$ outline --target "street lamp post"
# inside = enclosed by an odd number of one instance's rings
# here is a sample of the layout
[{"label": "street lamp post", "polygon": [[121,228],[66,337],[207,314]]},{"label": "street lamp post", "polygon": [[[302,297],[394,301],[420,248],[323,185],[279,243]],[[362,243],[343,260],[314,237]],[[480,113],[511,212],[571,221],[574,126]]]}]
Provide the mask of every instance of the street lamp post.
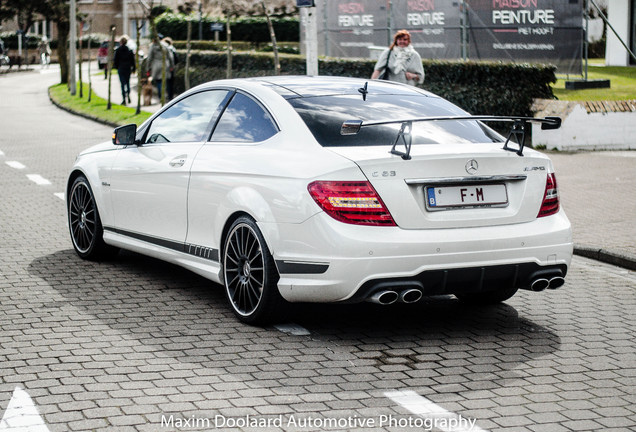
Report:
[{"label": "street lamp post", "polygon": [[128,1],[126,0],[122,0],[122,34],[128,34],[128,10],[127,5]]},{"label": "street lamp post", "polygon": [[316,9],[314,0],[297,0],[297,5],[301,10],[301,18],[304,22],[305,26],[306,58],[306,74],[310,76],[317,76],[319,72],[318,68],[317,29],[317,24]]}]

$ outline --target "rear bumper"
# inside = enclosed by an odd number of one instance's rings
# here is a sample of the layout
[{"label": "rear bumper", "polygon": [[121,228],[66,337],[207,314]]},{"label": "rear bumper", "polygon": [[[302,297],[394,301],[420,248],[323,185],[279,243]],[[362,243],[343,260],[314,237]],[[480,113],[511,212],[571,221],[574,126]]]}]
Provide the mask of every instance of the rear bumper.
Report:
[{"label": "rear bumper", "polygon": [[[550,280],[560,282],[567,274],[567,268],[566,264],[541,266],[535,263],[519,263],[517,264],[510,264],[438,270],[427,270],[413,277],[378,279],[366,281],[360,288],[347,302],[361,302],[373,298],[376,294],[386,291],[391,291],[401,294],[411,290],[415,290],[425,296],[451,294],[459,294],[476,293],[515,288],[539,291],[550,287]],[[545,286],[536,282],[545,280]],[[561,284],[551,286],[557,288]]]},{"label": "rear bumper", "polygon": [[270,247],[280,272],[279,289],[285,299],[292,302],[358,302],[386,286],[418,286],[425,295],[480,291],[496,288],[501,284],[515,284],[520,288],[528,288],[531,273],[544,270],[565,275],[571,261],[573,248],[570,222],[562,211],[553,216],[537,219],[529,223],[490,227],[427,230],[406,230],[395,227],[371,227],[350,225],[338,222],[323,213],[319,214],[300,224],[259,224]]}]

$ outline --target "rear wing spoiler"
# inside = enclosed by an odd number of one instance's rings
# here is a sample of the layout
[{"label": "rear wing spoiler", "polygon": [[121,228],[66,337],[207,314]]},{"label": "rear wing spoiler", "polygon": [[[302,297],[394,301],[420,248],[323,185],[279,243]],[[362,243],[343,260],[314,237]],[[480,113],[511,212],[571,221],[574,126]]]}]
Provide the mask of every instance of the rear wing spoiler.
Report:
[{"label": "rear wing spoiler", "polygon": [[[348,120],[342,123],[340,135],[354,135],[360,132],[362,127],[392,124],[401,124],[400,130],[392,146],[390,153],[401,156],[405,160],[410,159],[410,155],[412,136],[411,137],[412,124],[415,122],[432,121],[456,121],[467,120],[487,122],[512,122],[513,124],[504,145],[503,150],[516,152],[520,156],[522,156],[525,143],[525,137],[529,123],[541,123],[541,130],[551,130],[560,128],[561,124],[561,117],[549,116],[542,118],[511,116],[502,116],[470,115],[468,116],[434,116],[415,118],[388,120],[371,121],[353,120]],[[512,148],[508,146],[513,136],[519,148]],[[403,144],[406,151],[404,152],[395,149],[398,144]]]}]

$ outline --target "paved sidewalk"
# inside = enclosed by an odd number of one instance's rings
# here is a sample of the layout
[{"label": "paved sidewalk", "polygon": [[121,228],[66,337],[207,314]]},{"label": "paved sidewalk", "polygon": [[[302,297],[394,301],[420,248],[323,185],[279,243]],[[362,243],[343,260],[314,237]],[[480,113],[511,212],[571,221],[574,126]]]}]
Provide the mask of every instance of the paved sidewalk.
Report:
[{"label": "paved sidewalk", "polygon": [[567,153],[548,152],[554,164],[562,205],[572,223],[576,254],[636,270],[636,191],[636,151],[592,151],[587,152]]},{"label": "paved sidewalk", "polygon": [[[104,71],[97,68],[97,64],[95,61],[91,66],[91,76],[92,88],[95,94],[107,100],[108,92],[108,86],[109,80],[104,78]],[[111,79],[111,102],[115,104],[120,104],[122,100],[121,93],[121,87],[118,74],[114,69]],[[131,104],[126,105],[136,107],[137,101],[137,92],[138,76],[136,73],[132,75],[130,80],[131,92],[130,96],[131,100]],[[143,105],[143,97],[141,101],[141,110],[154,113],[162,107],[156,95],[156,90],[151,100],[152,104],[148,106]]]},{"label": "paved sidewalk", "polygon": [[[600,151],[570,153],[548,152],[555,167],[563,207],[572,222],[576,254],[631,269],[636,271],[636,194],[632,191],[636,190],[636,151]],[[107,97],[108,83],[102,71],[99,75],[93,75],[93,90],[101,97]],[[113,73],[111,84],[111,99],[115,104],[121,100],[119,78]],[[162,108],[155,95],[152,106],[141,106],[144,111],[155,112]],[[135,104],[137,76],[131,78],[131,99]]]}]

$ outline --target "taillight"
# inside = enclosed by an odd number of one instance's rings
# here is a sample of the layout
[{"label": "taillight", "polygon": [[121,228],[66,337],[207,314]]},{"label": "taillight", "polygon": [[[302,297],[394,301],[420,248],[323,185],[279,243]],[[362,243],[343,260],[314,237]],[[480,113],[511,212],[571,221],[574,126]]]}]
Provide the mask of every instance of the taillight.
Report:
[{"label": "taillight", "polygon": [[361,225],[392,226],[396,225],[391,215],[370,183],[365,181],[316,181],[308,184],[308,190],[312,197],[321,208],[334,219],[346,223]]},{"label": "taillight", "polygon": [[547,178],[545,191],[541,207],[537,217],[543,217],[555,214],[559,211],[560,204],[559,203],[559,198],[557,185],[556,178],[554,173],[548,173]]}]

